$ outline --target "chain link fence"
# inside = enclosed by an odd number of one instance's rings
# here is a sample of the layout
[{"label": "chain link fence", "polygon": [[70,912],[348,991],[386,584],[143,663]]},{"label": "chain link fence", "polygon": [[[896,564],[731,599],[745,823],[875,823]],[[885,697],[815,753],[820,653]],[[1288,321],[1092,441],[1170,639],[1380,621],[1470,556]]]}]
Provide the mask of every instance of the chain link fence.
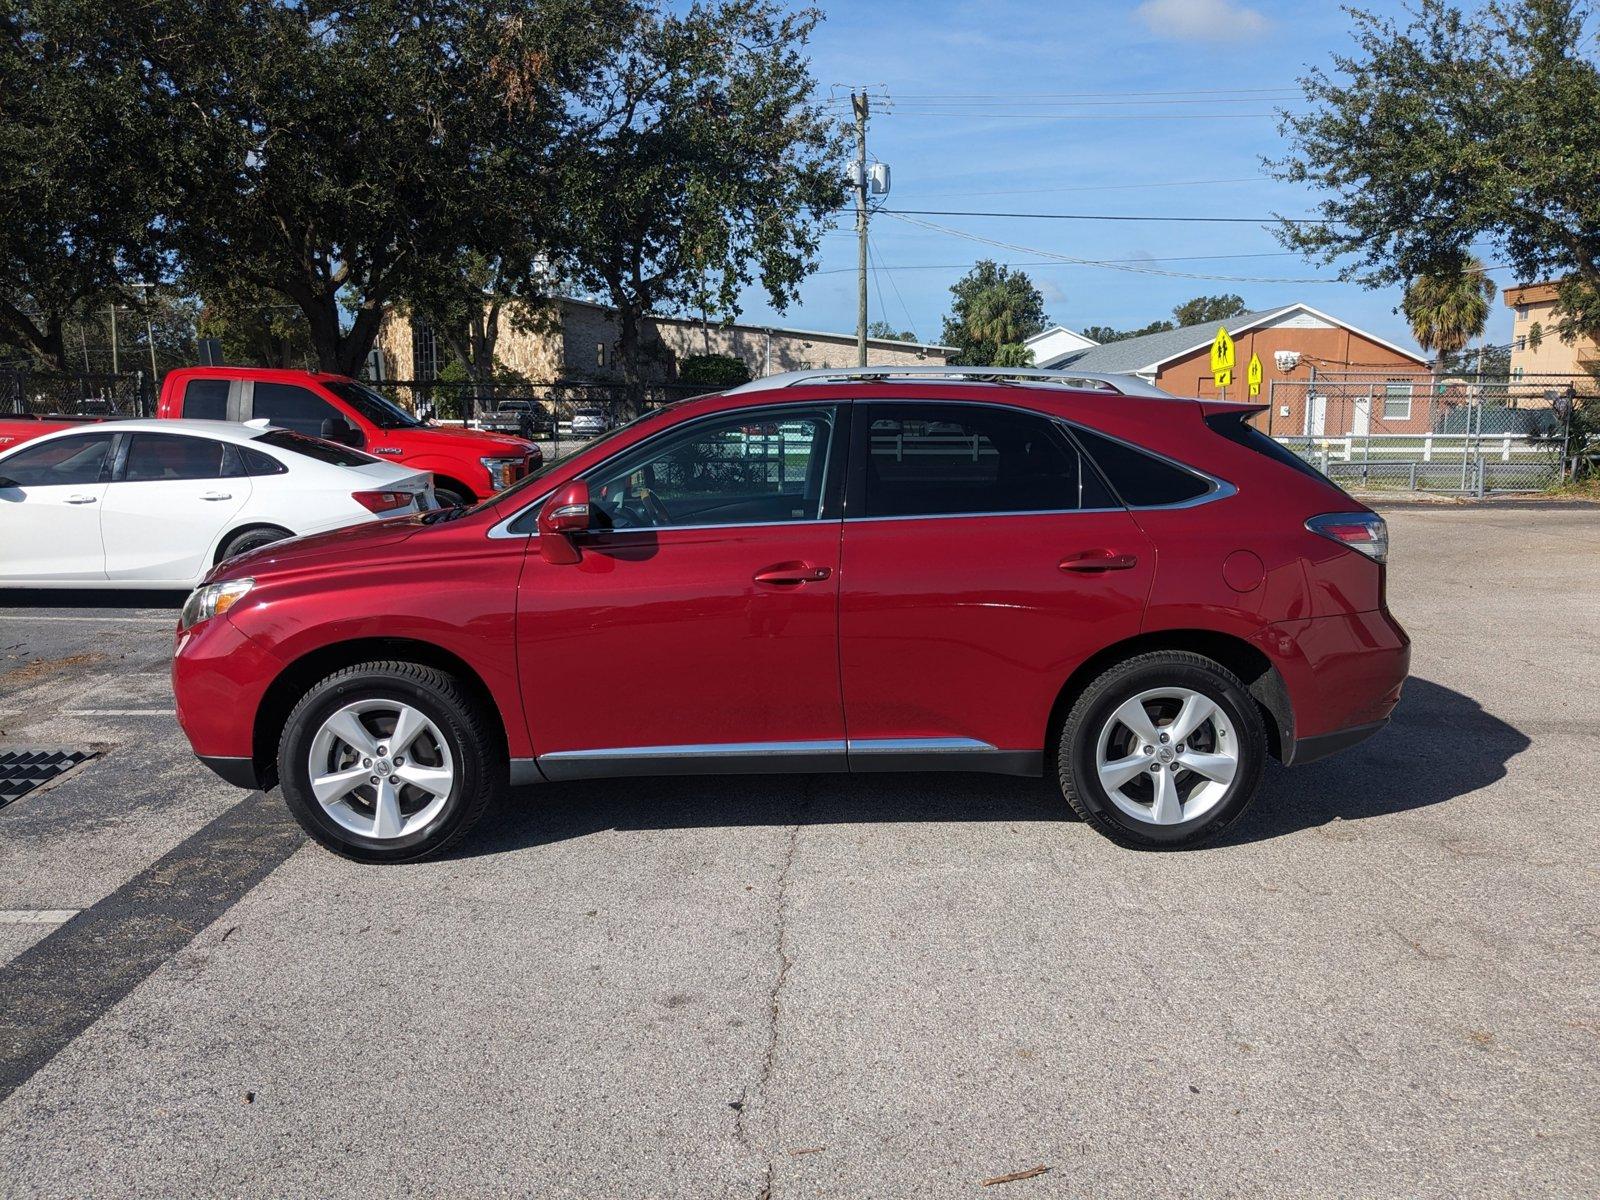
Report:
[{"label": "chain link fence", "polygon": [[155,415],[155,396],[152,381],[142,372],[115,374],[45,372],[25,369],[0,370],[0,416],[44,418],[61,416],[84,417],[146,417]]},{"label": "chain link fence", "polygon": [[399,380],[368,383],[416,415],[514,434],[539,443],[547,458],[560,455],[645,412],[679,400],[720,390],[716,387],[681,384],[649,384],[633,390],[624,384],[568,380],[541,385],[519,382],[483,384]]},{"label": "chain link fence", "polygon": [[1572,408],[1599,403],[1596,379],[1585,374],[1516,379],[1467,376],[1336,374],[1273,382],[1267,397],[1268,411],[1252,421],[1342,486],[1374,490],[1397,490],[1482,496],[1490,493],[1546,490],[1566,478],[1574,466],[1569,434]]}]

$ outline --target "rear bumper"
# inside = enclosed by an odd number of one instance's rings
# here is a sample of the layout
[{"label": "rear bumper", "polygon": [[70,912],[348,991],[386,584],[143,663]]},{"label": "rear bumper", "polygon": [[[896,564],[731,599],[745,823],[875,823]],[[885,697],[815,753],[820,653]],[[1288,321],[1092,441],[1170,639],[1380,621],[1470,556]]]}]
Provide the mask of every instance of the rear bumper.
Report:
[{"label": "rear bumper", "polygon": [[1383,727],[1397,703],[1409,669],[1410,640],[1386,610],[1379,610],[1281,623],[1268,627],[1256,642],[1278,670],[1286,691],[1291,718],[1286,723],[1279,714],[1283,762],[1290,765],[1308,762],[1358,743]]},{"label": "rear bumper", "polygon": [[1288,746],[1283,758],[1284,766],[1297,766],[1316,761],[1360,743],[1383,729],[1388,723],[1386,719],[1380,721],[1315,736],[1297,739]]},{"label": "rear bumper", "polygon": [[253,758],[239,757],[204,755],[197,754],[197,758],[225,781],[237,787],[248,789],[258,789],[261,785]]}]

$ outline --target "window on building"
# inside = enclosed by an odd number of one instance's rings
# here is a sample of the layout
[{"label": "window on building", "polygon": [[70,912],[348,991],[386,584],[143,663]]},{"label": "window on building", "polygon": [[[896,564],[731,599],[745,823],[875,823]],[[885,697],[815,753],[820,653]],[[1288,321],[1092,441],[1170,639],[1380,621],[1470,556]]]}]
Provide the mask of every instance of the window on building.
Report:
[{"label": "window on building", "polygon": [[412,378],[417,381],[428,382],[438,379],[440,370],[449,362],[447,350],[429,322],[418,319],[412,322]]},{"label": "window on building", "polygon": [[1412,414],[1412,406],[1413,384],[1406,382],[1389,381],[1385,386],[1382,415],[1385,421],[1405,421],[1410,419]]},{"label": "window on building", "polygon": [[867,440],[864,516],[891,517],[1040,512],[1111,507],[1115,504],[1093,473],[1083,471],[1079,453],[1049,419],[1004,409],[951,404],[872,405],[859,408],[857,420],[865,419]]}]

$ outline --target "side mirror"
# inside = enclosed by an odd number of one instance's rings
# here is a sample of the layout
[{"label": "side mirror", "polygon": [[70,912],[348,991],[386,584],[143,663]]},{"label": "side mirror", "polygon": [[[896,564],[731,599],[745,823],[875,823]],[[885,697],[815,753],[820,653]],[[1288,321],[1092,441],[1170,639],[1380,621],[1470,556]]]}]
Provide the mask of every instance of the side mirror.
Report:
[{"label": "side mirror", "polygon": [[360,446],[360,434],[348,422],[337,418],[324,418],[320,424],[319,435],[323,439],[354,447]]},{"label": "side mirror", "polygon": [[572,536],[587,531],[591,526],[591,512],[588,487],[585,482],[577,481],[566,485],[555,493],[541,509],[538,519],[541,554],[548,562],[565,565],[577,563],[580,559],[578,550],[571,540]]}]

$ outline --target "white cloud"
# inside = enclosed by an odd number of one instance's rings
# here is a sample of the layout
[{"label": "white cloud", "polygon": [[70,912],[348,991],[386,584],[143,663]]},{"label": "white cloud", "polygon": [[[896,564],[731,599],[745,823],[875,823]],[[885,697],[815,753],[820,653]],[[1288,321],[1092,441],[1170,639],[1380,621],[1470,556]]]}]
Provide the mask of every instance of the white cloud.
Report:
[{"label": "white cloud", "polygon": [[1135,11],[1135,16],[1154,34],[1163,38],[1221,41],[1262,35],[1269,27],[1269,21],[1261,12],[1230,0],[1145,0]]}]

